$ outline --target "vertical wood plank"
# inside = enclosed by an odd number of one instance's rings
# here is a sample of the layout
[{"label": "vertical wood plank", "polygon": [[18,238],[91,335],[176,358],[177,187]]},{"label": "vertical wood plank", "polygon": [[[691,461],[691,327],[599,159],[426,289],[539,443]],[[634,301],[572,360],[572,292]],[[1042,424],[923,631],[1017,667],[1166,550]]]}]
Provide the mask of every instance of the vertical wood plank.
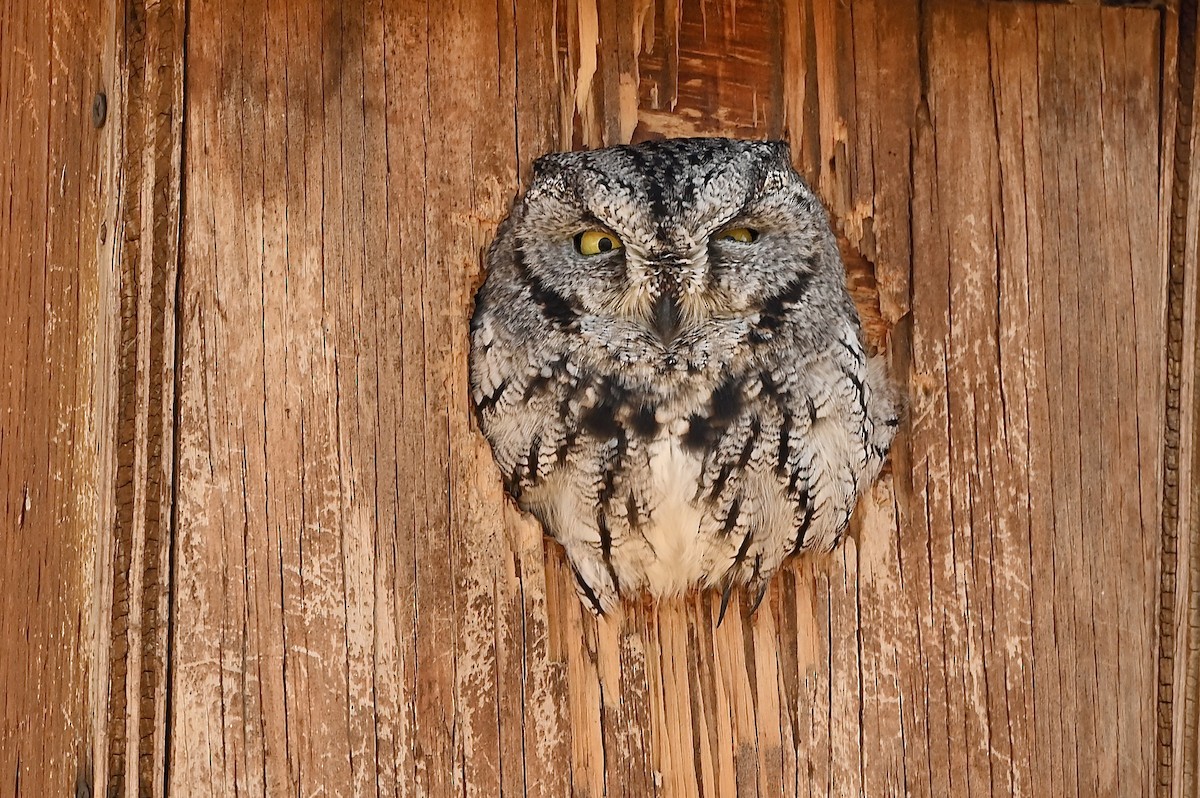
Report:
[{"label": "vertical wood plank", "polygon": [[1159,206],[1160,222],[1166,231],[1167,293],[1166,355],[1167,370],[1162,473],[1164,488],[1162,507],[1163,564],[1159,638],[1158,773],[1156,796],[1195,796],[1200,790],[1200,650],[1196,643],[1200,630],[1200,445],[1200,393],[1197,380],[1200,373],[1200,275],[1197,258],[1200,236],[1200,197],[1198,191],[1197,126],[1197,4],[1189,1],[1177,3],[1168,11],[1167,43],[1174,46],[1175,61],[1165,64],[1173,79],[1165,84],[1163,148],[1172,155],[1162,165],[1163,199]]},{"label": "vertical wood plank", "polygon": [[116,141],[113,261],[118,265],[106,299],[113,310],[115,331],[106,357],[115,377],[108,484],[101,485],[109,493],[96,550],[102,585],[96,600],[103,609],[97,655],[103,654],[99,675],[105,710],[104,754],[98,756],[96,780],[110,796],[159,796],[165,788],[168,685],[171,537],[173,531],[176,316],[180,214],[183,105],[183,4],[169,2],[112,4],[118,70],[109,93],[109,111]]},{"label": "vertical wood plank", "polygon": [[542,7],[465,2],[442,7],[198,2],[189,5],[187,171],[180,418],[179,513],[171,787],[186,792],[430,795],[562,794],[569,783],[562,646],[550,641],[540,539],[505,528],[505,503],[486,444],[474,429],[465,392],[466,315],[480,276],[480,253],[517,187],[517,147],[544,152],[552,129],[545,121],[514,119],[511,108],[544,109],[553,17]]},{"label": "vertical wood plank", "polygon": [[[933,184],[943,231],[915,248],[914,281],[946,257],[948,279],[930,278],[914,296],[914,370],[947,382],[945,415],[925,427],[934,436],[948,425],[950,503],[943,521],[973,553],[958,612],[973,630],[950,675],[972,660],[972,637],[985,668],[981,694],[965,700],[987,712],[982,720],[964,714],[968,739],[976,723],[991,761],[987,770],[949,749],[948,776],[990,773],[992,791],[1031,789],[1032,794],[1136,794],[1147,789],[1155,755],[1147,745],[1153,677],[1146,664],[1153,647],[1157,524],[1139,507],[1138,492],[1157,493],[1157,436],[1151,433],[1138,446],[1124,422],[1130,409],[1153,430],[1162,412],[1162,371],[1147,342],[1161,339],[1161,275],[1155,248],[1137,243],[1158,240],[1154,208],[1157,144],[1153,126],[1142,126],[1158,109],[1157,85],[1144,79],[1157,68],[1158,56],[1144,45],[1158,37],[1157,14],[996,5],[989,21],[993,66],[982,70],[997,90],[997,151],[988,146],[989,87],[963,91],[980,69],[964,67],[956,42],[988,42],[962,11],[933,21],[930,42],[931,169],[946,178]],[[963,191],[966,175],[994,174],[999,157],[1000,197]],[[1026,745],[1014,737],[1011,763],[992,731],[1004,728],[1033,734]],[[962,101],[983,94],[982,120],[965,126]],[[988,275],[988,263],[998,270],[998,293],[971,273]],[[1023,506],[998,499],[1029,496],[1028,521]],[[1112,97],[1121,97],[1125,111],[1108,110]],[[1031,573],[1023,573],[1024,546],[1029,546]],[[990,527],[990,550],[978,535]],[[993,683],[991,671],[1013,674]],[[971,244],[981,219],[988,225]],[[953,720],[957,701],[947,692]],[[1104,95],[1092,76],[1103,75]],[[1035,768],[1015,766],[1032,757]],[[1024,705],[1027,719],[1011,713]]]},{"label": "vertical wood plank", "polygon": [[8,3],[0,13],[0,119],[0,189],[7,198],[0,220],[4,308],[1,324],[0,479],[5,494],[0,573],[0,693],[5,708],[0,727],[0,795],[48,795],[100,790],[112,795],[160,793],[164,773],[167,555],[170,523],[174,241],[178,220],[178,67],[180,31],[169,24],[174,4],[162,3],[148,13],[143,3]]},{"label": "vertical wood plank", "polygon": [[[700,765],[683,762],[678,739],[714,739],[711,751],[735,751],[732,788],[739,794],[779,793],[778,767],[792,779],[784,794],[1138,794],[1152,769],[1154,612],[1158,573],[1157,507],[1163,375],[1154,342],[1162,340],[1157,208],[1158,111],[1159,12],[1144,10],[933,3],[918,14],[892,3],[785,5],[782,80],[786,124],[799,164],[830,205],[872,342],[888,342],[895,367],[911,387],[910,429],[893,454],[895,472],[863,503],[856,540],[831,560],[797,565],[738,633],[698,629],[722,666],[715,712],[728,726],[652,701],[650,723],[654,770],[675,777],[694,768],[702,794],[719,794],[721,760],[699,744]],[[664,96],[702,74],[677,51],[694,6],[659,2],[630,24],[669,46],[629,62],[619,38],[605,37],[601,2],[598,66],[580,71],[580,54],[596,49],[585,24],[560,27],[565,96],[602,118],[615,113],[594,101],[614,73],[641,77],[638,137],[664,133],[778,135],[766,125],[744,130],[703,115],[664,112]],[[646,648],[649,684],[669,683],[678,664],[663,646]],[[579,144],[609,143],[614,128],[578,119],[571,125]],[[731,8],[703,8],[713,61],[730,46],[712,20]],[[660,640],[669,639],[673,604],[648,609]],[[786,701],[781,719],[761,682],[775,679]],[[709,664],[692,659],[688,690],[701,690]],[[572,690],[577,726],[589,714]],[[625,635],[646,634],[626,618]],[[772,748],[790,745],[774,766]],[[688,703],[705,708],[703,692]]]},{"label": "vertical wood plank", "polygon": [[94,538],[97,427],[91,398],[101,281],[96,245],[99,220],[100,133],[91,126],[91,99],[99,84],[102,41],[87,38],[92,26],[100,26],[103,5],[89,2],[57,18],[48,6],[6,4],[0,14],[0,188],[6,200],[0,213],[0,294],[4,299],[0,320],[0,488],[4,494],[0,530],[0,649],[7,653],[0,660],[0,794],[68,793],[79,777],[91,779],[88,711],[90,547]]}]

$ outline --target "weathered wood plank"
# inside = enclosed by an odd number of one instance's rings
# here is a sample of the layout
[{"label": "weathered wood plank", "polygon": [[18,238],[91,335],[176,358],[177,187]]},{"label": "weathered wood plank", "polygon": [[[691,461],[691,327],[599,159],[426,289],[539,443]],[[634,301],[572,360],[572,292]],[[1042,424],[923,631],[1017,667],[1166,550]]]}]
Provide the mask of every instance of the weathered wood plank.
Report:
[{"label": "weathered wood plank", "polygon": [[1197,130],[1197,4],[1183,1],[1167,8],[1167,53],[1175,56],[1164,65],[1172,79],[1165,82],[1163,148],[1168,155],[1162,165],[1163,200],[1160,206],[1167,274],[1166,360],[1167,368],[1162,474],[1164,485],[1162,512],[1163,563],[1161,584],[1158,719],[1159,768],[1156,795],[1184,797],[1200,794],[1200,649],[1200,489],[1200,393],[1198,379],[1200,372],[1200,267],[1197,256],[1200,233],[1200,185]]},{"label": "weathered wood plank", "polygon": [[174,3],[95,3],[56,4],[10,3],[0,13],[2,112],[0,190],[8,199],[0,225],[5,307],[0,362],[4,375],[3,419],[0,423],[0,468],[6,496],[0,610],[0,686],[6,713],[0,731],[0,790],[4,794],[45,795],[102,790],[109,795],[161,794],[165,767],[168,555],[171,520],[175,241],[178,227],[181,28]]},{"label": "weathered wood plank", "polygon": [[[196,3],[190,7],[188,109],[188,161],[184,285],[179,538],[172,788],[183,791],[358,794],[561,794],[568,781],[562,667],[545,660],[549,648],[539,539],[505,532],[502,494],[485,444],[473,431],[465,392],[466,310],[479,279],[479,253],[517,186],[517,145],[549,150],[547,123],[516,122],[508,108],[546,105],[535,89],[517,88],[516,59],[528,54],[528,76],[553,66],[545,50],[552,18],[543,9],[470,3],[433,9],[297,5]],[[535,38],[529,22],[548,28]]]},{"label": "weathered wood plank", "polygon": [[113,470],[100,485],[109,506],[99,531],[96,553],[102,575],[96,601],[104,613],[97,653],[100,698],[106,705],[104,737],[98,744],[96,784],[110,796],[157,796],[165,790],[171,558],[171,537],[173,529],[176,314],[175,302],[178,279],[183,105],[183,4],[178,2],[148,3],[108,4],[117,62],[109,100],[116,151],[113,162],[114,199],[112,256],[117,268],[106,297],[115,330],[104,357],[114,377],[108,466]]},{"label": "weathered wood plank", "polygon": [[[1125,795],[1148,791],[1154,764],[1155,640],[1158,589],[1164,277],[1158,203],[1160,33],[1159,11],[988,4],[609,2],[427,7],[207,2],[190,4],[177,547],[169,785],[178,792],[481,795]],[[560,551],[507,503],[465,397],[466,317],[486,242],[535,155],[563,144],[591,145],[679,133],[790,137],[800,167],[832,208],[872,344],[885,346],[912,403],[890,474],[869,496],[842,551],[787,568],[754,618],[734,610],[718,629],[712,596],[632,606],[599,622],[580,611]]]},{"label": "weathered wood plank", "polygon": [[0,795],[66,794],[90,778],[91,754],[88,678],[90,668],[92,563],[89,552],[95,537],[98,409],[92,398],[102,281],[96,247],[100,220],[99,178],[102,136],[91,124],[91,100],[100,83],[102,40],[88,38],[102,24],[103,4],[86,2],[59,16],[35,4],[6,4],[0,11],[0,164],[0,297],[0,488],[4,493],[0,529],[0,730]]}]

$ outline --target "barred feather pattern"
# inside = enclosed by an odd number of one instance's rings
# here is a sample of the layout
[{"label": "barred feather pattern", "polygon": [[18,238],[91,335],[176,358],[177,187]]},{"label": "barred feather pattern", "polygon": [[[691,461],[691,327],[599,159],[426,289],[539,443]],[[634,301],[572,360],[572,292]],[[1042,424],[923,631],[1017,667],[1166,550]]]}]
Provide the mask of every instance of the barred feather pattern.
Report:
[{"label": "barred feather pattern", "polygon": [[[508,493],[566,549],[583,603],[598,614],[612,608],[622,594],[668,596],[696,587],[722,590],[744,584],[757,602],[786,558],[811,550],[831,550],[843,538],[859,495],[877,478],[898,424],[900,401],[880,362],[864,350],[858,315],[846,290],[844,271],[825,210],[791,165],[786,144],[718,139],[678,139],[586,152],[553,154],[537,161],[533,181],[496,234],[471,323],[471,394],[481,429],[491,445]],[[617,244],[609,251],[584,255],[578,247],[579,234],[597,229]]]}]

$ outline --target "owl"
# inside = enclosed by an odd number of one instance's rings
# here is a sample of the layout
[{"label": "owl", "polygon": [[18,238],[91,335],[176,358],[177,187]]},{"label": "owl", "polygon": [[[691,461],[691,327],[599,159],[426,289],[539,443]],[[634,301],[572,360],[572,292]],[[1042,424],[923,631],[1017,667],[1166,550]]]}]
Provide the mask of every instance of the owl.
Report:
[{"label": "owl", "polygon": [[489,442],[508,492],[566,551],[583,603],[598,614],[612,609],[622,595],[670,596],[695,587],[720,589],[722,618],[733,586],[744,585],[756,608],[772,576],[788,557],[810,550],[831,550],[844,535],[858,497],[877,477],[898,425],[898,397],[880,362],[866,354],[857,311],[847,291],[844,267],[824,207],[792,167],[786,143],[720,139],[672,139],[591,151],[549,154],[535,161],[531,183],[494,236],[471,322],[470,388],[480,428]]}]

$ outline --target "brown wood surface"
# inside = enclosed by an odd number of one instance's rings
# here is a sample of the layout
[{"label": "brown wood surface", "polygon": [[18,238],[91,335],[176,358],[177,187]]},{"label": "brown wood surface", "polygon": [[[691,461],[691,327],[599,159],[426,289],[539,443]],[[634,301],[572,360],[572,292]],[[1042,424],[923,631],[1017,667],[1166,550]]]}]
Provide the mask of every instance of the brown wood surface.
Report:
[{"label": "brown wood surface", "polygon": [[1159,629],[1160,638],[1158,730],[1160,795],[1200,796],[1200,703],[1200,435],[1200,272],[1197,254],[1200,235],[1200,161],[1195,121],[1197,112],[1197,5],[1185,4],[1178,13],[1177,81],[1171,87],[1178,98],[1166,136],[1173,170],[1164,182],[1163,195],[1170,206],[1166,220],[1168,250],[1167,365],[1165,427],[1162,588]]},{"label": "brown wood surface", "polygon": [[97,544],[96,555],[101,579],[99,633],[95,662],[101,692],[97,699],[104,718],[92,779],[92,791],[114,797],[161,794],[167,768],[170,597],[170,555],[176,485],[175,375],[182,146],[184,5],[183,1],[113,3],[118,71],[114,79],[117,164],[115,170],[115,290],[109,301],[117,312],[112,339],[111,427],[113,504],[106,516],[111,526]]},{"label": "brown wood surface", "polygon": [[[1200,604],[1197,291],[1200,191],[1194,191],[1195,5],[857,0],[582,0],[425,3],[188,0],[41,6],[18,0],[0,15],[0,254],[2,258],[0,480],[6,492],[0,558],[0,795],[67,795],[77,782],[103,795],[1060,796],[1196,795]],[[507,501],[466,396],[467,323],[484,249],[537,154],[667,135],[782,137],[831,210],[870,341],[885,351],[910,405],[887,475],[862,503],[850,542],[832,556],[796,562],[778,577],[756,615],[732,611],[719,628],[714,595],[631,605],[599,622],[579,607],[561,551]],[[108,88],[109,122],[91,127],[91,95]]]},{"label": "brown wood surface", "polygon": [[78,780],[86,784],[92,757],[93,716],[89,675],[95,640],[93,548],[102,526],[96,489],[103,471],[103,408],[94,391],[105,382],[105,370],[97,355],[103,333],[107,279],[100,239],[106,180],[103,167],[108,131],[92,126],[93,95],[103,87],[105,37],[93,32],[105,29],[105,2],[80,2],[53,9],[46,4],[8,3],[0,4],[0,492],[0,763],[0,795],[71,795]]},{"label": "brown wood surface", "polygon": [[182,118],[182,3],[5,4],[0,11],[0,193],[7,199],[0,214],[0,368],[4,414],[0,429],[0,480],[5,496],[0,549],[0,795],[161,795],[164,786],[169,622],[168,577],[174,462],[174,333]]}]

